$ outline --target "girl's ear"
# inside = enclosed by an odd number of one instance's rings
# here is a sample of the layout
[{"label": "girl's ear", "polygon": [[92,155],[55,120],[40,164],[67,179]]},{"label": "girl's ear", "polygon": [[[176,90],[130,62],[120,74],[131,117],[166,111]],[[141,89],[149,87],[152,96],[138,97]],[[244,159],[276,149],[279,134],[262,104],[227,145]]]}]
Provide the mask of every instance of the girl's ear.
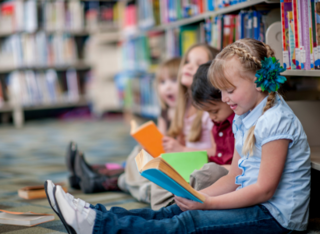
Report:
[{"label": "girl's ear", "polygon": [[262,92],[261,87],[256,87],[256,89],[258,92]]}]

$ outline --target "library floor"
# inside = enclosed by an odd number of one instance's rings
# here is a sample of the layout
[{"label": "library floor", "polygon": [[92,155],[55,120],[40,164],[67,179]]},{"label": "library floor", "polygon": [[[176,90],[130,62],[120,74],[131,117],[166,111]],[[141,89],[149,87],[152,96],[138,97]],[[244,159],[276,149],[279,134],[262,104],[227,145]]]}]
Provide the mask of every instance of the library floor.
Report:
[{"label": "library floor", "polygon": [[[0,209],[25,212],[30,211],[41,213],[54,213],[51,209],[46,199],[24,200],[18,197],[17,190],[22,187],[30,185],[36,185],[43,184],[46,179],[50,179],[54,182],[65,182],[68,174],[65,165],[65,152],[68,142],[72,140],[78,143],[79,149],[83,151],[89,163],[114,162],[123,162],[130,151],[136,143],[129,135],[129,128],[120,117],[97,121],[88,120],[58,121],[35,121],[27,123],[23,129],[16,129],[11,126],[0,126]],[[108,208],[112,206],[120,206],[129,209],[148,207],[147,205],[138,202],[129,195],[119,192],[111,192],[88,195],[82,193],[76,190],[69,190],[70,193],[80,198],[93,204],[100,203],[104,205]],[[27,227],[7,225],[0,225],[0,233],[11,234],[52,234],[67,233],[63,225],[55,214],[55,219],[56,220],[33,227]],[[309,229],[306,233],[311,234],[320,234],[320,220],[316,219],[311,221]]]},{"label": "library floor", "polygon": [[[46,199],[24,200],[18,197],[17,192],[18,189],[25,186],[43,184],[45,180],[50,179],[54,182],[67,182],[67,177],[68,173],[65,164],[65,153],[68,142],[72,140],[78,143],[79,149],[83,151],[89,163],[118,162],[123,162],[136,143],[129,135],[129,126],[125,124],[122,119],[115,118],[98,121],[85,120],[65,121],[39,121],[27,123],[23,129],[16,129],[11,126],[0,126],[0,209],[25,212],[30,211],[41,213],[54,213],[51,209]],[[128,194],[117,192],[111,192],[86,195],[76,190],[68,190],[71,194],[93,204],[99,203],[103,204],[107,207],[115,206],[119,206],[131,209],[145,207],[148,205],[138,202]],[[7,225],[0,225],[0,233],[11,234],[49,234],[67,233],[59,218],[55,215],[56,220],[33,227],[27,227]]]}]

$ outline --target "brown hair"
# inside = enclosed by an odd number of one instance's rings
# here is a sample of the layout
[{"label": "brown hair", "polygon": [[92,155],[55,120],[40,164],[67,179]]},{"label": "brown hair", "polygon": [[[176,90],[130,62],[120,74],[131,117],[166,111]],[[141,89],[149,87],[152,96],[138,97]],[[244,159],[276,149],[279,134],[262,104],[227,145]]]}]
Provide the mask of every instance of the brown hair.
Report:
[{"label": "brown hair", "polygon": [[[221,90],[224,90],[234,86],[225,76],[224,69],[228,61],[236,55],[239,60],[243,69],[240,74],[240,76],[242,72],[247,72],[255,74],[261,67],[261,60],[267,57],[275,57],[274,52],[269,45],[254,39],[249,38],[245,38],[237,41],[231,44],[226,47],[218,54],[216,58],[210,66],[208,76],[210,80],[213,85]],[[255,124],[249,130],[242,150],[243,154],[247,154],[252,155],[255,143],[255,138],[254,134]],[[263,114],[274,105],[276,96],[276,92],[271,92],[268,96],[266,105],[263,110]]]},{"label": "brown hair", "polygon": [[[187,87],[181,84],[182,68],[186,63],[188,56],[191,50],[198,47],[201,47],[205,49],[208,55],[209,60],[213,60],[219,52],[218,50],[206,44],[195,44],[188,49],[184,55],[181,61],[179,70],[178,79],[179,86],[178,90],[177,105],[175,110],[175,114],[168,131],[168,136],[176,137],[180,136],[183,132],[184,120],[186,108],[188,103],[190,99]],[[191,142],[195,142],[199,141],[201,137],[202,123],[202,119],[203,111],[197,110],[195,119],[193,120],[190,131],[186,139]]]},{"label": "brown hair", "polygon": [[[174,79],[176,80],[178,76],[179,68],[181,60],[181,58],[175,57],[177,58],[172,58],[168,60],[167,60],[158,66],[160,67],[157,70],[155,79],[156,83],[156,87],[158,87],[159,84],[163,78],[164,70],[167,70],[168,74],[170,79]],[[161,108],[161,109],[166,110],[168,107],[168,105],[159,97]],[[157,88],[156,90],[158,90]]]}]

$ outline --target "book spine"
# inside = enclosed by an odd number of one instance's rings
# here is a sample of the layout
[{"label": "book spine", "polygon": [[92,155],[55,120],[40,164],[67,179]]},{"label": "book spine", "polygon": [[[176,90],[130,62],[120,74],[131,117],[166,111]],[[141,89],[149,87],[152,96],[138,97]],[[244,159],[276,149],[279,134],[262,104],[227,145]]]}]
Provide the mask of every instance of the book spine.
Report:
[{"label": "book spine", "polygon": [[253,37],[254,39],[259,40],[260,34],[260,13],[258,11],[254,11],[253,14],[253,27],[254,37]]},{"label": "book spine", "polygon": [[317,27],[317,23],[316,14],[317,16],[316,9],[316,2],[313,0],[311,0],[311,15],[312,25],[313,43],[314,61],[315,69],[320,69],[320,52],[318,49],[318,44],[317,39],[319,35],[318,36]]},{"label": "book spine", "polygon": [[309,53],[310,59],[310,65],[311,69],[314,69],[315,67],[314,51],[313,46],[313,38],[312,21],[312,15],[311,11],[312,11],[311,5],[311,1],[307,1],[307,12],[306,12],[308,19],[308,24],[309,42],[309,47],[310,55]]},{"label": "book spine", "polygon": [[287,16],[289,24],[288,32],[289,38],[289,58],[291,66],[291,69],[296,69],[296,61],[295,44],[295,35],[294,31],[295,31],[293,19],[293,12],[291,11],[290,10],[287,14]]},{"label": "book spine", "polygon": [[298,0],[293,0],[292,3],[293,17],[294,33],[295,51],[295,65],[297,70],[301,70],[301,58],[300,53],[299,36],[299,29],[298,6]]},{"label": "book spine", "polygon": [[306,70],[311,70],[311,66],[310,55],[311,54],[310,47],[310,32],[309,27],[308,6],[308,1],[304,0],[299,0],[300,4],[299,9],[299,15],[300,29],[299,31],[301,40],[300,40],[301,60],[301,69]]},{"label": "book spine", "polygon": [[292,0],[281,0],[281,16],[282,34],[282,38],[283,62],[283,67],[290,71],[291,67],[290,56],[289,39],[289,31],[288,33],[289,27],[289,23],[288,18],[287,16],[289,11],[292,11]]}]

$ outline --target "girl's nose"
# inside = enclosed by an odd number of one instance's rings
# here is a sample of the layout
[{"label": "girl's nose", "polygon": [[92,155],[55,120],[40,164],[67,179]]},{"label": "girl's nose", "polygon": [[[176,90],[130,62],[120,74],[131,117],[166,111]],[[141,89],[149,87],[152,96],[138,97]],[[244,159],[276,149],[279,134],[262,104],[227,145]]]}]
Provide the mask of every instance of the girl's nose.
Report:
[{"label": "girl's nose", "polygon": [[228,101],[228,97],[225,91],[221,91],[221,100],[226,103]]}]

